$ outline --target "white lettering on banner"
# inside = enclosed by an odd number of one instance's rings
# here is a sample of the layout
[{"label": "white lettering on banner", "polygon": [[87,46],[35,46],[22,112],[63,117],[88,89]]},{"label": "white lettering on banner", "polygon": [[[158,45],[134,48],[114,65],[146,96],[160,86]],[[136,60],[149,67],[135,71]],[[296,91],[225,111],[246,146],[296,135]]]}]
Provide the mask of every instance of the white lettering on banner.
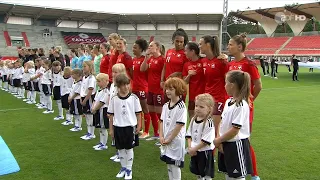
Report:
[{"label": "white lettering on banner", "polygon": [[70,39],[74,42],[90,42],[97,43],[101,43],[101,40],[99,39],[88,39],[76,38],[72,38]]}]

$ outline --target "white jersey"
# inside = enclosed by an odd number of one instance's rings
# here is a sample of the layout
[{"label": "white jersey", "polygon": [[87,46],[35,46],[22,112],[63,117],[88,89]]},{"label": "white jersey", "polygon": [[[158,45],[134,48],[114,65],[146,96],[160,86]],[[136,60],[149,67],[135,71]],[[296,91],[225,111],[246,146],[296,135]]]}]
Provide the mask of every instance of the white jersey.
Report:
[{"label": "white jersey", "polygon": [[37,69],[34,77],[33,75],[34,78],[36,75],[42,74],[41,75],[39,78],[32,80],[35,82],[40,82],[41,83],[42,76],[44,74],[45,70],[43,67],[41,67]]},{"label": "white jersey", "polygon": [[139,98],[134,94],[130,93],[125,97],[119,97],[119,95],[116,95],[111,98],[110,103],[108,109],[108,114],[114,115],[113,116],[113,125],[119,127],[126,127],[130,126],[132,127],[137,125],[137,120],[136,113],[138,113],[142,112],[142,110]]},{"label": "white jersey", "polygon": [[71,92],[70,93],[69,97],[71,97],[75,94],[79,94],[73,99],[79,99],[81,98],[80,95],[82,81],[80,80],[78,81],[76,83],[76,81],[73,83]]},{"label": "white jersey", "polygon": [[175,128],[177,124],[182,124],[184,125],[178,134],[172,141],[170,144],[161,147],[161,155],[164,155],[174,160],[179,161],[184,161],[185,149],[185,138],[186,132],[187,114],[187,110],[184,102],[180,99],[176,104],[171,107],[169,107],[170,105],[170,101],[164,104],[163,106],[160,120],[162,121],[162,126],[164,139],[168,139],[171,135],[172,132]]},{"label": "white jersey", "polygon": [[94,76],[92,75],[90,75],[86,77],[84,76],[82,80],[80,95],[82,97],[86,97],[89,89],[92,88],[93,88],[92,95],[94,95],[96,90],[96,80]]},{"label": "white jersey", "polygon": [[67,77],[62,77],[61,82],[60,90],[61,96],[63,96],[67,94],[71,94],[70,93],[72,89],[73,83],[74,81],[72,77],[66,78]]},{"label": "white jersey", "polygon": [[53,86],[53,87],[57,86],[61,86],[62,79],[63,77],[63,73],[62,72],[58,72],[58,73],[53,72],[52,76]]},{"label": "white jersey", "polygon": [[22,82],[24,82],[24,83],[29,81],[30,79],[30,74],[27,72],[25,72],[23,73]]},{"label": "white jersey", "polygon": [[94,99],[95,103],[100,102],[104,104],[100,109],[100,110],[104,110],[102,109],[108,107],[109,103],[109,90],[106,88],[102,89],[101,89],[97,91]]},{"label": "white jersey", "polygon": [[25,74],[27,74],[28,77],[29,75],[28,80],[29,82],[33,76],[34,78],[36,71],[35,73],[35,68],[31,68],[29,69],[28,70]]},{"label": "white jersey", "polygon": [[191,148],[193,148],[197,146],[202,142],[206,144],[208,145],[204,147],[198,150],[198,151],[202,151],[213,150],[215,147],[213,143],[213,141],[215,137],[215,131],[214,122],[212,118],[211,117],[204,121],[205,120],[197,121],[194,117],[191,121],[186,134],[186,139],[191,138]]},{"label": "white jersey", "polygon": [[11,78],[11,80],[13,75],[15,71],[15,69],[14,68],[10,68],[9,70],[8,68],[8,76],[12,77]]},{"label": "white jersey", "polygon": [[13,79],[22,79],[23,77],[24,72],[24,68],[22,67],[18,67],[20,68],[16,68],[13,72],[12,80]]},{"label": "white jersey", "polygon": [[8,68],[5,66],[1,67],[0,68],[0,74],[3,76],[8,74]]},{"label": "white jersey", "polygon": [[49,69],[43,73],[41,81],[41,84],[45,84],[50,85],[52,80],[52,71]]},{"label": "white jersey", "polygon": [[244,100],[237,106],[235,102],[232,98],[229,98],[226,102],[221,116],[220,135],[221,136],[228,132],[232,127],[235,127],[240,129],[239,133],[233,138],[227,141],[229,142],[233,142],[241,139],[245,139],[250,137],[249,115],[250,113],[249,107],[248,103]]}]

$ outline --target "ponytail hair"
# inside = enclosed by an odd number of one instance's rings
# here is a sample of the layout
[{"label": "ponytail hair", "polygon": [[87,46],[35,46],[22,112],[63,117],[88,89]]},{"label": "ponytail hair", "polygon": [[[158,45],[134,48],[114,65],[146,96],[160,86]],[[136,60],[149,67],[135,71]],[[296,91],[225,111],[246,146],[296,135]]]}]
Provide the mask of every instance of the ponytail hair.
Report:
[{"label": "ponytail hair", "polygon": [[250,75],[246,72],[245,72],[238,70],[232,70],[234,71],[229,71],[226,76],[228,82],[235,84],[238,90],[238,93],[236,97],[234,97],[236,102],[236,104],[237,106],[241,104],[242,100],[244,100],[250,103],[250,99],[251,95],[250,90],[251,84],[251,80]]},{"label": "ponytail hair", "polygon": [[242,52],[244,52],[245,51],[247,46],[247,42],[246,33],[241,33],[240,35],[236,35],[232,37],[232,41],[233,40],[235,41],[237,45],[242,45],[241,53]]},{"label": "ponytail hair", "polygon": [[198,57],[200,52],[199,45],[197,43],[193,42],[189,42],[186,44],[187,50],[188,48],[191,52],[193,50]]},{"label": "ponytail hair", "polygon": [[203,36],[202,39],[204,40],[205,44],[209,43],[213,54],[216,58],[217,57],[221,54],[220,53],[219,40],[217,36],[213,36],[205,35],[207,36]]}]

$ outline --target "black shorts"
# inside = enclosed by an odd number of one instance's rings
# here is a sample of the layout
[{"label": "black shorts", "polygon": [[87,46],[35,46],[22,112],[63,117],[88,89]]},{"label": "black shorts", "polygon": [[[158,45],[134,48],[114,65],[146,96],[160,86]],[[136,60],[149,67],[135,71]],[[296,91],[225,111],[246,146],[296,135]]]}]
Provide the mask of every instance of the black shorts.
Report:
[{"label": "black shorts", "polygon": [[60,86],[57,86],[53,87],[53,100],[61,100],[61,95]]},{"label": "black shorts", "polygon": [[83,114],[83,110],[82,112],[83,108],[82,105],[80,103],[80,99],[73,99],[70,104],[70,114],[77,115],[81,115]]},{"label": "black shorts", "polygon": [[109,129],[109,119],[107,115],[107,107],[103,108],[102,110],[98,110],[94,115],[94,126],[97,128],[104,128]]},{"label": "black shorts", "polygon": [[23,82],[23,86],[25,90],[29,90],[28,82]]},{"label": "black shorts", "polygon": [[136,128],[131,126],[125,127],[120,127],[114,126],[114,133],[115,143],[116,149],[120,150],[123,149],[129,149],[134,148],[134,147],[139,145],[139,142],[136,134],[135,133]]},{"label": "black shorts", "polygon": [[50,84],[42,84],[42,92],[47,96],[51,96],[52,95],[52,91],[51,86]]},{"label": "black shorts", "polygon": [[39,85],[39,83],[37,82],[32,82],[33,84],[34,90],[38,92],[40,92]]},{"label": "black shorts", "polygon": [[13,79],[13,86],[16,87],[21,87],[21,79]]},{"label": "black shorts", "polygon": [[178,166],[179,168],[183,168],[184,166],[184,161],[178,161],[171,158],[165,155],[160,155],[160,160],[161,160],[167,164],[172,165]]},{"label": "black shorts", "polygon": [[209,150],[205,151],[198,151],[196,156],[192,156],[191,158],[190,165],[190,171],[194,174],[202,177],[209,176],[212,178],[214,178],[214,159],[213,150]]},{"label": "black shorts", "polygon": [[3,75],[2,77],[2,81],[5,82],[7,82],[8,81],[7,76],[8,75]]},{"label": "black shorts", "polygon": [[237,178],[244,177],[248,174],[252,174],[252,165],[250,151],[250,143],[248,139],[244,139],[233,142],[223,142],[222,145],[224,153],[223,154],[219,152],[218,155],[218,167],[220,171],[227,173],[228,176],[233,178]]},{"label": "black shorts", "polygon": [[62,108],[69,110],[70,104],[69,106],[68,100],[69,94],[66,94],[62,96],[61,97]]},{"label": "black shorts", "polygon": [[[95,95],[91,95],[89,99],[87,101],[85,105],[84,107],[83,105],[83,113],[86,114],[91,114],[91,110],[94,98]],[[85,98],[86,97],[81,97],[82,102]]]}]

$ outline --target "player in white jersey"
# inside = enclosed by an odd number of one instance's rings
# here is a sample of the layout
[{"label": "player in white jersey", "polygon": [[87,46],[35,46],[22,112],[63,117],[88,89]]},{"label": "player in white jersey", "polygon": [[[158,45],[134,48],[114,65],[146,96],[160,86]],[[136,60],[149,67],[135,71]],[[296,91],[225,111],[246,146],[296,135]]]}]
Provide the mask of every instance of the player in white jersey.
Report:
[{"label": "player in white jersey", "polygon": [[12,61],[7,61],[8,63],[7,62],[8,72],[8,89],[9,93],[14,94],[16,94],[16,92],[13,92],[13,82],[12,75],[13,75],[15,70],[14,67],[14,63],[10,62]]},{"label": "player in white jersey", "polygon": [[109,77],[107,74],[101,73],[96,76],[97,84],[100,89],[96,93],[92,107],[92,113],[94,116],[94,123],[95,127],[100,129],[100,142],[96,145],[92,147],[96,150],[105,150],[109,147],[107,146],[108,134],[107,129],[109,129],[109,120],[107,114],[107,110],[109,103],[109,91],[107,87],[108,87],[109,81]]},{"label": "player in white jersey", "polygon": [[62,106],[61,97],[61,84],[63,76],[63,73],[61,67],[61,62],[57,61],[54,61],[52,64],[52,68],[53,72],[52,77],[53,77],[52,82],[53,80],[53,100],[55,100],[57,104],[58,110],[58,116],[55,117],[54,120],[60,120],[64,119]]},{"label": "player in white jersey", "polygon": [[35,75],[35,68],[34,63],[33,61],[28,61],[25,65],[26,67],[26,69],[25,73],[28,79],[29,79],[27,83],[27,85],[29,92],[30,96],[28,101],[25,102],[28,104],[35,104],[36,102],[36,89],[35,84],[32,79]]},{"label": "player in white jersey", "polygon": [[2,90],[6,90],[7,82],[7,68],[5,64],[5,62],[0,60],[0,71],[1,77],[0,84],[1,82],[0,87]]},{"label": "player in white jersey", "polygon": [[115,79],[115,83],[118,88],[118,94],[113,96],[110,101],[108,109],[108,114],[110,114],[110,119],[109,131],[111,136],[115,138],[115,145],[117,150],[119,150],[119,155],[121,166],[122,167],[116,177],[119,178],[123,178],[123,176],[125,180],[132,180],[132,168],[134,156],[133,148],[137,145],[136,142],[138,139],[138,134],[141,128],[141,114],[142,110],[139,98],[134,94],[130,92],[131,86],[130,82],[130,78],[125,74],[118,74]]},{"label": "player in white jersey", "polygon": [[63,76],[61,80],[61,86],[60,88],[62,108],[65,109],[66,115],[65,121],[62,123],[60,124],[67,126],[73,124],[72,116],[70,113],[70,106],[68,102],[68,98],[70,93],[72,89],[73,83],[74,81],[71,75],[72,73],[72,69],[68,66],[66,67],[65,67],[63,72]]},{"label": "player in white jersey", "polygon": [[185,83],[182,79],[174,77],[175,78],[170,78],[165,82],[164,89],[169,101],[163,105],[160,122],[160,141],[161,145],[160,148],[161,152],[160,159],[167,164],[168,174],[170,180],[181,180],[181,170],[180,168],[184,167],[185,145],[185,137],[186,131],[187,115],[188,111],[185,104],[181,98],[187,91],[187,87]]},{"label": "player in white jersey", "polygon": [[44,60],[43,63],[42,67],[43,67],[45,71],[43,72],[41,82],[42,90],[45,96],[44,97],[44,105],[46,105],[47,110],[42,113],[46,114],[53,113],[54,111],[52,107],[52,101],[51,97],[52,93],[52,76],[51,65],[51,61],[49,60]]},{"label": "player in white jersey", "polygon": [[95,129],[93,122],[93,114],[91,113],[92,105],[94,97],[96,90],[96,80],[93,74],[94,74],[94,69],[93,62],[91,61],[84,61],[83,64],[83,76],[80,93],[81,99],[81,104],[83,107],[83,113],[85,114],[87,125],[87,133],[79,138],[86,140],[94,139],[95,137],[94,131]]},{"label": "player in white jersey", "polygon": [[[114,65],[113,64],[112,71],[112,77],[115,79],[117,75],[122,74],[126,74],[126,69],[124,65],[125,64],[119,63]],[[110,86],[110,91],[109,89],[110,95],[110,100],[111,98],[112,97],[118,93],[118,88],[117,88],[115,83],[113,82]],[[119,155],[119,151],[117,151],[115,155],[110,158],[110,160],[113,160],[115,162],[120,162]],[[115,141],[113,137],[112,142],[112,144],[110,145],[115,146]]]},{"label": "player in white jersey", "polygon": [[29,72],[30,67],[31,68],[28,62],[27,61],[24,65],[24,72],[22,80],[22,83],[25,91],[27,95],[26,99],[25,97],[25,93],[22,93],[24,99],[22,100],[25,102],[31,101],[30,100],[31,96],[31,92],[29,87],[28,85],[28,81],[30,81],[31,75]]},{"label": "player in white jersey", "polygon": [[74,132],[81,131],[82,129],[82,121],[83,109],[80,101],[81,99],[80,95],[82,80],[82,74],[83,74],[81,69],[73,69],[71,75],[72,73],[72,77],[74,80],[74,82],[72,86],[72,89],[68,98],[68,102],[70,105],[70,115],[71,113],[74,117],[75,121],[75,126],[69,130]]},{"label": "player in white jersey", "polygon": [[191,172],[196,175],[198,180],[211,180],[214,176],[214,156],[213,151],[215,147],[213,143],[215,136],[215,131],[214,122],[211,116],[214,104],[214,101],[211,95],[206,93],[207,94],[201,94],[195,97],[195,116],[191,120],[189,127],[186,134],[186,138],[188,142],[188,154],[191,156],[190,169]]},{"label": "player in white jersey", "polygon": [[37,104],[36,105],[39,109],[43,109],[47,107],[46,106],[44,100],[44,94],[42,88],[41,82],[43,77],[41,76],[43,75],[45,70],[42,66],[43,64],[44,58],[39,58],[35,60],[36,72],[34,76],[32,77],[31,78],[32,81],[33,79],[35,90],[39,92],[39,96],[40,102]]},{"label": "player in white jersey", "polygon": [[22,66],[22,60],[18,59],[18,60],[14,62],[14,67],[15,69],[12,76],[14,89],[13,91],[17,93],[17,95],[14,95],[18,98],[20,99],[24,98],[22,96],[23,91],[22,90],[21,81],[23,77],[24,69]]},{"label": "player in white jersey", "polygon": [[250,75],[246,72],[235,70],[237,71],[229,71],[226,76],[226,83],[225,88],[228,94],[231,98],[226,101],[222,115],[222,118],[220,126],[220,136],[215,139],[214,143],[216,147],[222,146],[223,152],[222,154],[220,151],[218,156],[219,160],[218,164],[219,170],[226,173],[226,180],[232,179],[245,180],[245,176],[252,173],[252,167],[250,151],[250,144],[249,139],[250,135],[250,131],[249,122],[250,124],[249,116],[250,112],[249,108],[250,86]]}]

